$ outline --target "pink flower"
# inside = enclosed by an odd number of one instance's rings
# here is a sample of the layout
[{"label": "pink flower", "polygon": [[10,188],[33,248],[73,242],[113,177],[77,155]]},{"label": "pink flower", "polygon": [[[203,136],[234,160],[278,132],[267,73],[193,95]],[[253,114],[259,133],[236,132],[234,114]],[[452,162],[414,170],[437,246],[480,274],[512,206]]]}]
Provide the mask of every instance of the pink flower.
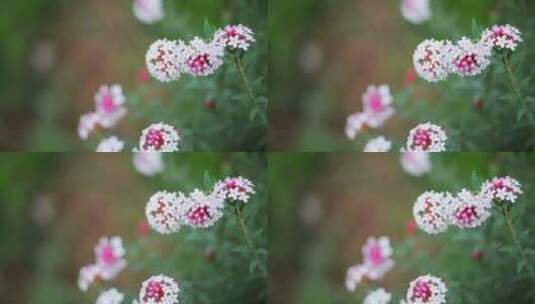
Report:
[{"label": "pink flower", "polygon": [[494,200],[507,201],[513,203],[517,200],[519,194],[523,193],[520,182],[517,180],[508,176],[504,177],[495,177],[491,180],[486,182],[482,185],[481,192],[482,194],[487,196]]},{"label": "pink flower", "polygon": [[217,30],[214,36],[214,41],[223,45],[229,49],[241,49],[246,51],[255,40],[253,32],[249,27],[239,24],[237,25],[228,25],[222,28]]},{"label": "pink flower", "polygon": [[96,264],[99,269],[99,274],[102,279],[106,280],[110,280],[114,278],[126,267],[127,263],[124,258],[125,252],[122,241],[121,237],[111,237],[113,238],[102,237],[99,241],[94,250],[96,258]]},{"label": "pink flower", "polygon": [[163,171],[164,167],[164,162],[163,164],[162,156],[160,152],[135,152],[133,156],[133,164],[137,171],[146,176],[153,176]]},{"label": "pink flower", "polygon": [[183,208],[181,208],[182,212],[182,217],[185,224],[193,228],[207,228],[213,225],[223,216],[224,198],[219,194],[214,192],[209,194],[206,194],[196,188],[192,193],[190,193],[186,200]]},{"label": "pink flower", "polygon": [[487,29],[483,32],[481,40],[485,43],[497,49],[508,49],[514,51],[519,43],[523,41],[520,30],[517,28],[508,24],[506,25],[495,25],[491,28]]},{"label": "pink flower", "polygon": [[140,291],[139,296],[139,300],[140,304],[179,304],[178,295],[180,289],[178,285],[175,280],[169,277],[162,275],[153,276],[143,282]]},{"label": "pink flower", "polygon": [[410,131],[407,141],[407,151],[439,152],[446,151],[446,144],[447,138],[446,134],[443,129],[439,126],[428,122],[417,126]]},{"label": "pink flower", "polygon": [[103,127],[108,128],[112,127],[122,118],[126,115],[127,111],[123,105],[126,100],[121,85],[116,85],[108,86],[103,85],[99,89],[95,95],[94,99],[96,107],[96,112],[99,117],[99,122]]},{"label": "pink flower", "polygon": [[99,115],[96,113],[92,112],[84,114],[80,117],[78,127],[78,133],[79,137],[83,140],[86,140],[91,132],[95,129],[99,122]]},{"label": "pink flower", "polygon": [[153,124],[143,130],[139,142],[139,150],[142,151],[169,152],[173,152],[178,151],[178,144],[180,140],[179,134],[176,128],[170,125],[162,123],[156,123],[158,124]]},{"label": "pink flower", "polygon": [[373,280],[377,280],[383,277],[385,273],[389,271],[394,265],[394,262],[391,258],[393,251],[390,245],[390,241],[388,237],[384,236],[378,238],[370,237],[368,238],[366,243],[363,245],[362,250],[364,264],[368,266],[368,271],[367,276]]},{"label": "pink flower", "polygon": [[236,177],[228,177],[221,181],[218,181],[214,187],[214,191],[222,196],[226,199],[234,201],[240,201],[244,203],[248,202],[251,195],[255,194],[255,192],[253,183],[249,180],[240,176]]},{"label": "pink flower", "polygon": [[461,76],[473,76],[481,74],[490,64],[491,48],[489,45],[483,42],[473,42],[463,36],[450,50],[449,55],[450,69],[455,73]]},{"label": "pink flower", "polygon": [[431,19],[432,15],[430,4],[430,0],[401,0],[401,12],[404,18],[410,22],[416,24],[422,23]]},{"label": "pink flower", "polygon": [[460,228],[474,228],[482,225],[491,215],[490,210],[492,206],[490,197],[481,194],[475,195],[464,189],[453,199],[451,218],[451,222]]},{"label": "pink flower", "polygon": [[378,86],[370,85],[365,92],[362,97],[364,112],[368,114],[367,124],[374,128],[381,127],[384,123],[387,120],[395,113],[394,108],[390,105],[392,105],[393,99],[388,86],[386,85],[382,85]]},{"label": "pink flower", "polygon": [[183,66],[185,71],[193,76],[207,76],[213,74],[223,63],[222,57],[224,56],[224,46],[215,41],[209,42],[208,43],[197,37],[194,37],[184,49],[182,53]]},{"label": "pink flower", "polygon": [[152,24],[163,19],[164,17],[164,12],[162,0],[134,0],[133,4],[133,8],[134,14],[141,22],[148,24]]},{"label": "pink flower", "polygon": [[432,170],[432,165],[429,154],[426,152],[402,152],[400,158],[402,168],[409,174],[415,176],[421,176],[427,173]]},{"label": "pink flower", "polygon": [[421,276],[410,282],[409,287],[407,294],[407,302],[410,304],[441,304],[446,303],[446,297],[447,289],[445,284],[440,278],[429,275]]}]

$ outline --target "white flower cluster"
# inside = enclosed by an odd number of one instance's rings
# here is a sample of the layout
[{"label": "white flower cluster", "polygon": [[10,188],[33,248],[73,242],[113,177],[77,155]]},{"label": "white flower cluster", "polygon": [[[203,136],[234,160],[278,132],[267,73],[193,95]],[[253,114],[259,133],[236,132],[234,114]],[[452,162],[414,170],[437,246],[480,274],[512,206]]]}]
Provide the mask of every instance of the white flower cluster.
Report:
[{"label": "white flower cluster", "polygon": [[446,303],[446,298],[447,288],[444,282],[440,278],[430,275],[423,275],[425,276],[420,276],[410,282],[406,297],[407,303],[412,304],[442,304]]},{"label": "white flower cluster", "polygon": [[139,151],[154,152],[174,152],[179,150],[179,142],[181,138],[176,128],[170,125],[161,122],[159,123],[152,124],[143,130],[139,140],[139,144],[138,148],[135,152]]},{"label": "white flower cluster", "polygon": [[102,140],[98,145],[96,149],[96,152],[120,152],[123,150],[124,146],[124,142],[114,136],[110,137]]},{"label": "white flower cluster", "polygon": [[391,301],[392,295],[389,293],[383,288],[379,288],[377,289],[372,291],[368,293],[364,299],[363,304],[387,304]]},{"label": "white flower cluster", "polygon": [[389,152],[391,148],[392,144],[391,141],[387,140],[382,136],[379,136],[368,141],[365,146],[364,151],[365,152]]},{"label": "white flower cluster", "polygon": [[430,82],[436,82],[444,80],[448,78],[450,74],[456,74],[460,76],[475,76],[480,74],[491,64],[492,49],[499,51],[508,50],[514,51],[517,47],[519,42],[522,42],[521,33],[516,27],[509,25],[496,25],[491,28],[484,31],[481,37],[478,41],[473,41],[465,37],[463,37],[455,43],[448,40],[440,41],[442,40],[429,39],[425,40],[418,45],[413,55],[413,62],[416,72],[424,79]]},{"label": "white flower cluster", "polygon": [[179,285],[177,283],[174,279],[164,275],[160,274],[161,275],[153,276],[143,282],[140,290],[138,299],[133,303],[144,304],[178,304],[179,302],[178,295],[180,291]]},{"label": "white flower cluster", "polygon": [[505,202],[514,203],[518,197],[522,192],[520,183],[516,180],[510,177],[496,177],[483,183],[479,192],[475,194],[465,189],[463,189],[454,196],[449,193],[443,193],[431,191],[425,192],[418,197],[413,207],[413,216],[418,227],[427,233],[434,234],[445,232],[451,224],[460,228],[473,228],[481,226],[491,215],[492,201]]},{"label": "white flower cluster", "polygon": [[97,299],[95,303],[96,304],[120,304],[122,303],[124,299],[124,295],[115,288],[112,288],[102,292]]},{"label": "white flower cluster", "polygon": [[198,37],[194,37],[191,41],[185,42],[181,40],[173,41],[162,39],[155,41],[149,48],[145,56],[147,68],[149,72],[153,77],[162,82],[167,82],[180,79],[181,75],[185,73],[194,76],[207,76],[213,74],[223,63],[223,58],[225,54],[225,49],[231,51],[239,49],[244,51],[248,49],[255,40],[251,29],[243,25],[229,25],[217,30],[211,41],[205,41]]},{"label": "white flower cluster", "polygon": [[159,233],[166,234],[175,233],[184,225],[198,229],[207,228],[215,224],[223,215],[223,211],[225,207],[225,200],[234,201],[239,201],[245,203],[249,200],[250,196],[255,193],[253,184],[248,180],[242,177],[228,178],[218,181],[211,192],[207,193],[197,189],[186,195],[180,192],[175,192],[159,191],[152,195],[147,204],[145,210],[147,220],[150,226]]},{"label": "white flower cluster", "polygon": [[441,152],[446,151],[447,136],[443,129],[439,126],[429,122],[427,123],[421,124],[410,130],[407,140],[406,150],[416,152]]}]

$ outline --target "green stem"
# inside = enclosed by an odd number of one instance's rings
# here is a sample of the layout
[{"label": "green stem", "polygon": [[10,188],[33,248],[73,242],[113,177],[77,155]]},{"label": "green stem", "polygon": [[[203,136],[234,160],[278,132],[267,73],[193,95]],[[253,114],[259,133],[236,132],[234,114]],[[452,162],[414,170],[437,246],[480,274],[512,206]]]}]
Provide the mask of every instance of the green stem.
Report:
[{"label": "green stem", "polygon": [[234,57],[234,62],[238,71],[240,79],[247,93],[250,100],[253,104],[256,104],[254,95],[252,91],[242,65],[239,55],[235,54]]},{"label": "green stem", "polygon": [[251,239],[247,228],[244,222],[241,211],[239,206],[235,206],[235,213],[243,236],[249,248],[253,254],[256,261],[259,266],[260,264],[260,260],[257,254],[257,252],[253,244]]},{"label": "green stem", "polygon": [[506,205],[502,203],[501,207],[507,226],[514,244],[517,248],[520,253],[524,263],[528,269],[529,273],[533,273],[533,270],[531,266],[528,261],[527,257],[519,241],[516,234],[516,231],[512,223],[512,218]]},{"label": "green stem", "polygon": [[508,54],[504,54],[503,56],[503,60],[504,66],[506,70],[510,81],[514,92],[517,97],[521,103],[522,106],[526,114],[530,120],[531,122],[535,122],[535,120],[532,115],[527,106],[527,102],[525,97],[521,94],[516,78],[512,70],[511,64],[507,55]]}]

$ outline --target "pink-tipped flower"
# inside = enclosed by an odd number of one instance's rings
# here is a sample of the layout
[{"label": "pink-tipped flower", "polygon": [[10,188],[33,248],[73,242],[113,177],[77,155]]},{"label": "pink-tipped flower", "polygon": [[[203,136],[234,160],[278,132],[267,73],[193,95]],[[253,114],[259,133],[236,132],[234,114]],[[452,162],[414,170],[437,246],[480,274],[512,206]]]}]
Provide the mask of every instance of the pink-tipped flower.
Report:
[{"label": "pink-tipped flower", "polygon": [[110,280],[114,278],[126,267],[127,263],[124,258],[125,252],[122,241],[123,240],[119,237],[116,236],[111,238],[104,237],[100,238],[99,243],[96,245],[94,250],[96,258],[96,265],[100,268],[99,276],[104,280]]},{"label": "pink-tipped flower", "polygon": [[358,112],[351,115],[347,118],[346,127],[345,126],[345,131],[347,138],[352,140],[356,138],[356,136],[359,133],[368,126],[367,124],[369,116],[367,113],[362,112]]},{"label": "pink-tipped flower", "polygon": [[389,238],[385,236],[377,238],[373,237],[369,237],[364,245],[363,244],[362,251],[364,264],[368,266],[368,270],[367,275],[370,279],[375,280],[381,279],[395,264],[391,258],[393,251],[391,247]]},{"label": "pink-tipped flower", "polygon": [[490,210],[492,206],[491,203],[491,198],[485,195],[481,194],[476,195],[464,189],[460,192],[459,192],[453,200],[451,215],[451,222],[459,228],[474,228],[482,225],[491,215]]},{"label": "pink-tipped flower", "polygon": [[364,299],[363,304],[389,304],[391,300],[392,296],[392,295],[382,288],[378,288],[378,289],[372,291],[368,293]]},{"label": "pink-tipped flower", "polygon": [[179,150],[178,146],[180,139],[179,134],[175,127],[167,124],[161,123],[157,123],[151,125],[143,130],[139,142],[139,150],[142,151],[165,152],[174,152]]},{"label": "pink-tipped flower", "polygon": [[487,181],[482,185],[481,192],[482,194],[487,196],[494,200],[503,201],[507,201],[513,203],[517,200],[518,196],[523,193],[520,182],[517,180],[508,176],[504,177],[495,177],[491,180]]},{"label": "pink-tipped flower", "polygon": [[110,137],[102,140],[98,145],[96,149],[96,152],[120,152],[123,150],[124,146],[124,142],[120,140],[116,137],[114,135]]},{"label": "pink-tipped flower", "polygon": [[449,55],[452,45],[450,41],[444,41],[431,39],[427,39],[420,43],[417,47],[413,55],[413,64],[417,74],[424,79],[430,82],[438,82],[447,79],[450,73],[449,60]]},{"label": "pink-tipped flower", "polygon": [[110,128],[115,126],[119,120],[123,118],[127,113],[127,109],[123,106],[126,100],[121,86],[116,84],[117,85],[107,86],[105,85],[101,86],[95,95],[94,98],[96,108],[96,112],[99,117],[99,123],[102,127],[106,128]]},{"label": "pink-tipped flower", "polygon": [[165,39],[159,39],[150,46],[146,54],[146,65],[149,72],[153,77],[162,82],[167,82],[180,79],[183,67],[182,66],[183,57],[182,56],[184,52],[185,46],[184,42],[180,41],[172,41]]},{"label": "pink-tipped flower", "polygon": [[446,297],[447,289],[445,283],[439,278],[434,276],[428,275],[423,276],[419,276],[414,280],[410,282],[406,300],[410,304],[441,304],[446,303]]},{"label": "pink-tipped flower", "polygon": [[368,272],[368,266],[363,264],[358,264],[352,266],[348,268],[346,275],[345,284],[347,290],[351,292],[355,291],[356,287],[365,279],[366,279]]},{"label": "pink-tipped flower", "polygon": [[382,136],[379,136],[368,141],[365,146],[364,151],[365,152],[389,152],[391,148],[392,144],[391,141],[387,140]]},{"label": "pink-tipped flower", "polygon": [[95,303],[96,304],[119,304],[123,303],[124,297],[124,295],[115,288],[110,288],[100,294]]},{"label": "pink-tipped flower", "polygon": [[96,128],[99,122],[99,115],[96,113],[92,112],[84,114],[80,117],[78,127],[77,129],[79,137],[83,140],[86,140],[91,132]]},{"label": "pink-tipped flower", "polygon": [[248,27],[240,24],[236,25],[228,25],[224,27],[217,30],[214,36],[214,41],[222,45],[231,50],[236,49],[241,49],[245,51],[249,48],[251,44],[255,42],[254,34],[252,30]]},{"label": "pink-tipped flower", "polygon": [[158,276],[153,276],[143,282],[140,291],[138,300],[140,304],[179,304],[178,296],[180,289],[178,285],[175,280],[171,278],[164,275],[156,275]]},{"label": "pink-tipped flower", "polygon": [[244,203],[247,203],[251,195],[255,194],[254,186],[252,182],[249,180],[240,176],[236,177],[228,177],[223,180],[217,182],[214,187],[214,191],[228,200],[235,201],[240,201]]},{"label": "pink-tipped flower", "polygon": [[197,189],[195,189],[186,199],[184,206],[182,209],[182,217],[185,224],[193,228],[207,228],[215,224],[223,215],[224,197],[215,192],[207,194]]},{"label": "pink-tipped flower", "polygon": [[517,28],[508,24],[506,25],[495,25],[491,28],[484,31],[482,35],[481,40],[485,43],[496,49],[508,49],[513,51],[517,48],[518,44],[523,41],[520,30]]},{"label": "pink-tipped flower", "polygon": [[446,151],[446,144],[447,138],[446,134],[443,129],[439,126],[428,122],[417,126],[410,131],[407,141],[407,151],[435,152],[441,152]]},{"label": "pink-tipped flower", "polygon": [[163,171],[164,169],[164,164],[162,158],[161,152],[135,152],[133,156],[133,164],[137,171],[146,176],[153,176]]},{"label": "pink-tipped flower", "polygon": [[162,0],[134,0],[133,5],[134,16],[142,22],[148,24],[152,24],[163,19],[164,17],[164,12]]},{"label": "pink-tipped flower", "polygon": [[185,197],[182,193],[173,193],[165,191],[159,191],[151,196],[145,208],[146,217],[149,224],[153,229],[162,234],[170,234],[178,231],[183,224],[182,217],[179,211],[181,207],[184,203]]},{"label": "pink-tipped flower", "polygon": [[432,18],[432,13],[430,4],[430,0],[401,0],[401,12],[403,17],[408,21],[415,24],[419,24],[427,21]]},{"label": "pink-tipped flower", "polygon": [[388,85],[382,85],[378,86],[370,85],[365,92],[362,97],[364,112],[368,114],[368,118],[366,122],[370,127],[375,128],[381,127],[385,121],[392,117],[395,112],[394,108],[392,106],[393,99],[389,89]]},{"label": "pink-tipped flower", "polygon": [[400,160],[402,168],[409,174],[415,176],[421,176],[431,171],[432,165],[429,154],[426,152],[402,152],[400,156]]},{"label": "pink-tipped flower", "polygon": [[89,288],[89,287],[95,280],[100,274],[100,268],[95,264],[92,264],[85,266],[80,269],[78,279],[78,287],[79,287],[81,291],[86,292]]},{"label": "pink-tipped flower", "polygon": [[473,76],[481,74],[490,64],[491,51],[492,49],[486,42],[474,42],[463,36],[451,49],[449,53],[449,59],[451,71],[461,76]]},{"label": "pink-tipped flower", "polygon": [[185,72],[186,72],[193,76],[207,76],[213,74],[223,63],[222,57],[224,56],[224,46],[216,41],[206,42],[196,36],[195,38],[188,43],[187,47],[185,47],[182,56],[183,64]]},{"label": "pink-tipped flower", "polygon": [[450,193],[443,193],[431,191],[427,191],[420,195],[417,199],[413,207],[413,214],[415,221],[419,227],[421,229],[427,233],[431,234],[435,234],[444,232],[448,229],[452,204],[452,197]]}]

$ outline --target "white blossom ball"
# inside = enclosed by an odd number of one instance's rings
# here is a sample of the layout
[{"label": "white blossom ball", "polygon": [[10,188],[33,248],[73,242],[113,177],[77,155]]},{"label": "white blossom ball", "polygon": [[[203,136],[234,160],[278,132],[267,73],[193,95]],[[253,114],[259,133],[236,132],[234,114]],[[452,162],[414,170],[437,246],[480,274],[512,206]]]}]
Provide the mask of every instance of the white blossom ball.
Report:
[{"label": "white blossom ball", "polygon": [[151,125],[143,130],[139,140],[139,151],[167,152],[174,152],[179,150],[178,145],[181,138],[176,128],[170,125],[163,123],[157,123]]},{"label": "white blossom ball", "polygon": [[176,193],[164,191],[159,191],[152,195],[147,203],[145,210],[147,221],[153,229],[162,234],[168,234],[176,232],[181,228],[183,221],[180,210],[185,200],[185,196],[181,193]]},{"label": "white blossom ball", "polygon": [[446,303],[446,297],[447,289],[445,283],[439,278],[434,276],[428,275],[423,275],[425,276],[420,276],[410,282],[408,291],[406,299],[409,304],[442,304]]},{"label": "white blossom ball", "polygon": [[407,145],[406,147],[407,151],[436,152],[442,152],[446,151],[447,136],[444,130],[439,126],[428,122],[421,124],[410,130],[409,135],[407,139]]},{"label": "white blossom ball", "polygon": [[435,234],[444,232],[448,229],[449,225],[453,196],[449,193],[443,193],[431,191],[427,191],[420,195],[417,199],[413,207],[413,214],[415,221],[419,228],[429,234]]},{"label": "white blossom ball", "polygon": [[172,41],[165,39],[159,39],[150,46],[146,54],[146,65],[149,72],[153,77],[162,82],[167,82],[179,79],[183,69],[182,64],[185,45],[182,41]]},{"label": "white blossom ball", "polygon": [[431,39],[427,39],[420,43],[417,47],[413,55],[413,62],[414,68],[418,75],[429,82],[438,82],[447,79],[450,73],[449,59],[450,52],[452,45],[450,41],[444,41]]}]

